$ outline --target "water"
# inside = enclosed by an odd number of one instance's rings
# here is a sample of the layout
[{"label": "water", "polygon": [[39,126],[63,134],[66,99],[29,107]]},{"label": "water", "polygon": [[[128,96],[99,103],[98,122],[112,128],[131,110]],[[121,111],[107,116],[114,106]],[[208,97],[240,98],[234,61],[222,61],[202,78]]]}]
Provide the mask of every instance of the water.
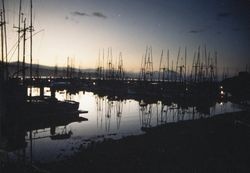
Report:
[{"label": "water", "polygon": [[[151,127],[163,124],[172,123],[180,121],[203,118],[208,118],[214,115],[229,112],[239,111],[238,107],[230,102],[220,102],[202,109],[194,106],[182,108],[178,104],[173,103],[168,106],[159,101],[159,102],[151,104],[146,104],[142,101],[130,100],[109,100],[108,97],[100,97],[90,92],[81,92],[74,94],[69,94],[65,91],[61,91],[56,93],[57,100],[72,100],[80,102],[79,110],[87,110],[88,114],[80,114],[80,116],[88,119],[88,121],[76,122],[69,122],[62,126],[62,125],[25,132],[24,139],[26,144],[22,149],[18,149],[14,151],[10,151],[9,154],[12,159],[19,159],[30,160],[38,162],[46,162],[64,158],[73,154],[81,147],[86,146],[93,141],[101,141],[108,138],[117,139],[131,135],[138,135],[144,133],[141,129],[144,127]],[[33,88],[33,95],[37,95],[39,93],[39,89]],[[49,89],[45,89],[45,95],[50,95]],[[56,138],[61,135],[61,139]]]}]

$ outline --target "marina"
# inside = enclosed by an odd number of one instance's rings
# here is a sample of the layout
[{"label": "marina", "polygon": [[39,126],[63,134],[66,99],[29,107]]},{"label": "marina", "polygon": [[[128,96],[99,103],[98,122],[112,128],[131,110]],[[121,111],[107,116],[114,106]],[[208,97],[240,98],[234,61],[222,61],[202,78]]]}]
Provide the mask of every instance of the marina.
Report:
[{"label": "marina", "polygon": [[[18,172],[22,173],[92,172],[233,172],[249,172],[249,157],[246,153],[250,152],[249,130],[250,124],[249,112],[250,104],[250,66],[246,57],[248,52],[245,29],[237,29],[227,30],[226,24],[232,24],[224,18],[239,18],[233,13],[215,13],[210,6],[210,18],[221,25],[218,30],[224,27],[227,36],[222,37],[221,31],[215,31],[211,28],[183,31],[183,27],[197,26],[207,20],[192,21],[200,15],[194,15],[186,15],[172,11],[167,16],[163,8],[175,4],[184,8],[181,2],[145,1],[145,6],[139,2],[128,1],[122,5],[118,2],[109,2],[111,6],[121,8],[119,14],[97,0],[96,4],[99,9],[106,9],[107,14],[97,11],[91,2],[76,2],[69,4],[65,1],[42,2],[34,0],[17,0],[9,1],[1,0],[0,5],[0,167],[0,173]],[[87,4],[86,8],[94,11],[65,11],[66,7],[82,7]],[[189,16],[190,26],[171,17],[180,15],[184,18]],[[228,41],[229,36],[237,38],[241,48]],[[192,2],[192,9],[202,9],[201,4]],[[156,14],[144,13],[152,8],[160,11]],[[132,14],[123,14],[123,5]],[[40,29],[42,23],[48,30]],[[245,24],[243,19],[238,19],[239,23]],[[236,31],[242,33],[238,35],[231,34]],[[218,3],[210,2],[217,8]],[[54,11],[56,6],[62,9]],[[207,32],[214,32],[212,37]],[[147,43],[152,41],[154,47]],[[45,37],[45,45],[41,40]],[[52,62],[52,55],[56,61]],[[222,3],[221,8],[227,3]]]},{"label": "marina", "polygon": [[[12,120],[8,126],[14,126],[11,129],[19,128],[23,129],[21,141],[20,149],[12,151],[10,149],[10,155],[17,158],[17,153],[24,151],[27,151],[23,159],[28,160],[32,158],[34,162],[43,162],[54,161],[60,157],[64,158],[66,156],[71,154],[83,144],[87,147],[90,143],[104,140],[109,138],[114,139],[119,139],[127,136],[143,134],[145,129],[159,125],[165,124],[166,125],[179,122],[213,117],[213,116],[230,112],[237,112],[242,110],[237,106],[230,102],[215,102],[205,107],[198,107],[198,105],[188,106],[184,107],[178,103],[172,102],[171,105],[164,105],[164,103],[160,101],[148,104],[141,100],[140,102],[133,99],[123,100],[113,100],[108,98],[108,96],[101,97],[90,92],[78,92],[80,93],[70,95],[65,91],[62,93],[56,93],[57,98],[60,100],[70,99],[80,103],[79,109],[88,110],[89,114],[80,114],[80,116],[64,116],[61,114],[53,118],[51,115],[49,118],[32,118],[25,120],[19,125],[15,124],[21,120]],[[10,134],[10,136],[13,140],[14,144],[18,144],[14,137]],[[59,136],[61,133],[61,139]],[[48,160],[49,158],[53,160]]]}]

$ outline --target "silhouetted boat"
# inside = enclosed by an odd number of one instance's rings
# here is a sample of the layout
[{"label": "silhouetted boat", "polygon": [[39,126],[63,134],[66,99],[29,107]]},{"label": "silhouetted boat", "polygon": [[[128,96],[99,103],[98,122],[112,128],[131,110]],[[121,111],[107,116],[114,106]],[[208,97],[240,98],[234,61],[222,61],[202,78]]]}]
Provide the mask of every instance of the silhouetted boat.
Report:
[{"label": "silhouetted boat", "polygon": [[[66,100],[67,101],[60,101],[55,98],[49,97],[42,97],[44,98],[36,97],[32,97],[29,101],[29,97],[26,101],[17,103],[13,105],[8,105],[8,110],[11,115],[13,111],[24,115],[41,116],[50,116],[50,114],[54,114],[63,113],[61,114],[73,113],[77,112],[79,107],[79,103],[78,102]],[[12,106],[16,107],[14,108],[14,110]]]}]

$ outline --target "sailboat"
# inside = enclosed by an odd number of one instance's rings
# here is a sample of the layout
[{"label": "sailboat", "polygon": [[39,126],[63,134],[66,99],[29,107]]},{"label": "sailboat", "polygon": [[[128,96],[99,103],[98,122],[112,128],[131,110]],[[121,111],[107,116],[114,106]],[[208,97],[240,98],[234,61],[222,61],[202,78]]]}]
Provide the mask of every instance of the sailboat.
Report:
[{"label": "sailboat", "polygon": [[[19,23],[17,28],[18,36],[18,63],[17,76],[15,79],[14,77],[10,78],[8,71],[7,45],[6,43],[7,41],[5,14],[4,5],[4,0],[2,0],[3,8],[0,15],[0,23],[1,43],[2,57],[0,75],[1,79],[2,91],[5,95],[3,96],[8,116],[12,115],[21,114],[24,116],[49,116],[52,114],[62,114],[73,113],[78,112],[79,103],[74,101],[60,101],[55,98],[55,91],[51,92],[51,96],[47,96],[41,95],[36,97],[32,96],[32,85],[33,81],[32,70],[32,56],[33,34],[34,28],[32,18],[33,7],[32,0],[30,0],[30,23],[28,27],[26,24],[26,17],[21,21],[22,7],[22,0],[20,0],[19,13]],[[28,31],[30,34],[30,48],[29,52],[30,54],[29,75],[29,79],[27,79],[25,63],[26,53],[26,43],[27,39],[26,37]],[[21,70],[19,68],[19,57],[20,43],[22,39],[23,45],[23,60]],[[27,92],[28,88],[30,92],[28,97]],[[22,22],[23,26],[21,28],[21,23]],[[21,75],[18,74],[21,73]]]}]

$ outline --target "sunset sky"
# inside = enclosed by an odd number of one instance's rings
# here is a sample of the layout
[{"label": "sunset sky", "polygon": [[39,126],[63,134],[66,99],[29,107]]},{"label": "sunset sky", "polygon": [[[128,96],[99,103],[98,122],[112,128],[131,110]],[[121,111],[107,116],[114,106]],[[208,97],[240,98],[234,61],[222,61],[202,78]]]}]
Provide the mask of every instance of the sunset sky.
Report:
[{"label": "sunset sky", "polygon": [[[36,63],[53,66],[57,63],[60,67],[66,65],[67,56],[75,59],[75,66],[85,68],[95,68],[97,63],[99,49],[104,49],[106,57],[108,48],[112,46],[113,52],[113,59],[118,58],[119,52],[123,54],[124,65],[127,70],[137,71],[140,67],[141,58],[145,51],[147,45],[152,46],[153,50],[154,68],[158,70],[161,50],[170,49],[170,59],[175,61],[178,53],[178,47],[182,48],[181,56],[184,56],[184,48],[187,47],[188,53],[188,64],[191,65],[195,50],[200,46],[206,45],[208,50],[213,53],[215,49],[218,53],[219,67],[229,67],[232,71],[245,68],[246,64],[250,64],[250,0],[155,0],[33,0],[34,10],[34,22],[35,32],[40,32],[34,36],[34,63]],[[18,24],[18,10],[19,0],[8,0],[6,3],[6,11],[8,26],[9,51],[17,39],[17,33],[13,26]],[[23,13],[28,19],[29,14],[28,10],[29,0],[23,0]],[[16,55],[15,53],[10,57],[10,61],[16,61]]]}]

